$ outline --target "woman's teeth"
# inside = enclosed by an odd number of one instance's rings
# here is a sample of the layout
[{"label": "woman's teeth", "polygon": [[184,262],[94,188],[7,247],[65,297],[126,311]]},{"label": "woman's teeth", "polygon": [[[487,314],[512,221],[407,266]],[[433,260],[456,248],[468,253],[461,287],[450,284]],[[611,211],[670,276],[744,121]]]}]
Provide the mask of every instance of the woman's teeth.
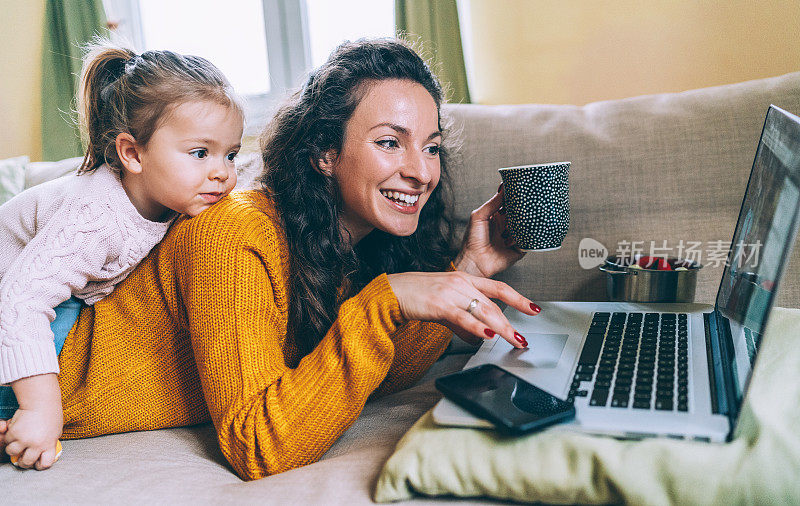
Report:
[{"label": "woman's teeth", "polygon": [[419,198],[419,195],[411,195],[395,191],[388,191],[382,190],[381,192],[383,196],[396,202],[401,205],[406,206],[411,206],[415,204]]}]

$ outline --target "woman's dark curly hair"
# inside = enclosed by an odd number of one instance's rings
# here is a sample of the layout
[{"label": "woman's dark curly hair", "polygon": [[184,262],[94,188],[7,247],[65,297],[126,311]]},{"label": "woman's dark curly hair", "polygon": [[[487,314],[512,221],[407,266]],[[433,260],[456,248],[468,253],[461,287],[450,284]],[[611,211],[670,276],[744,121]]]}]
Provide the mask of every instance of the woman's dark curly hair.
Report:
[{"label": "woman's dark curly hair", "polygon": [[[443,100],[442,89],[429,67],[411,47],[397,39],[364,39],[341,44],[323,65],[311,73],[303,86],[280,108],[262,136],[261,145],[265,171],[260,180],[262,190],[271,197],[282,219],[291,255],[291,272],[289,282],[289,326],[304,354],[313,350],[335,321],[341,301],[355,294],[381,273],[444,270],[453,256],[453,233],[447,172],[448,151],[442,146],[439,152],[441,170],[440,183],[432,192],[421,212],[417,230],[409,236],[400,237],[375,229],[352,247],[349,236],[339,227],[343,206],[337,181],[319,169],[318,163],[328,152],[341,153],[346,125],[360,101],[374,82],[392,79],[409,80],[420,84],[430,93],[439,111]],[[438,127],[443,133],[441,113]]]}]

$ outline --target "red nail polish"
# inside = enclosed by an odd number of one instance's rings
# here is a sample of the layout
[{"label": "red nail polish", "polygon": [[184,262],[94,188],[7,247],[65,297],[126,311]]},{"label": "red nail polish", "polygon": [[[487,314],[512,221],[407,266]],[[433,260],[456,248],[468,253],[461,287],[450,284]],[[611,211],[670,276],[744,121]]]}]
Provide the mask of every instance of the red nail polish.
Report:
[{"label": "red nail polish", "polygon": [[489,338],[493,338],[495,336],[495,332],[488,328],[485,328],[484,330],[484,334]]},{"label": "red nail polish", "polygon": [[526,347],[528,346],[528,344],[526,340],[522,335],[517,332],[515,332],[514,335],[515,339],[521,344]]},{"label": "red nail polish", "polygon": [[533,303],[531,303],[530,306],[532,311],[534,311],[538,314],[541,310],[541,308],[537,305]]}]

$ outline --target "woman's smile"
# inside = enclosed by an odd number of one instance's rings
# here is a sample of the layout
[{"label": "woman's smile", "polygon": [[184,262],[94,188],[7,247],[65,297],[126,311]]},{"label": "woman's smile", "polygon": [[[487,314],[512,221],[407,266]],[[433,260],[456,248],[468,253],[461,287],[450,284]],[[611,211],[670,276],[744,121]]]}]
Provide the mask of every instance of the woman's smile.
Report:
[{"label": "woman's smile", "polygon": [[405,214],[413,214],[419,211],[418,203],[421,192],[408,192],[388,190],[381,190],[381,194],[385,197],[389,204],[393,208],[398,211]]}]

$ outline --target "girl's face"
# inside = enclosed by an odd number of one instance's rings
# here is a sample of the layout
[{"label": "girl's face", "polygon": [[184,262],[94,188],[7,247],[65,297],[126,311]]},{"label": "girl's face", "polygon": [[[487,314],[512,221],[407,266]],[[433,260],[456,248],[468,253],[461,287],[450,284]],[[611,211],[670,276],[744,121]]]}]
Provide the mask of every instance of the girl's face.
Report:
[{"label": "girl's face", "polygon": [[236,110],[214,102],[207,101],[185,102],[174,107],[139,153],[141,172],[137,175],[144,198],[145,216],[153,220],[165,215],[170,210],[193,217],[209,207],[228,194],[236,185],[236,175],[234,159],[240,148],[243,129],[243,119]]},{"label": "girl's face", "polygon": [[439,117],[435,101],[423,86],[410,80],[382,80],[371,84],[346,125],[342,151],[330,164],[329,171],[337,181],[344,204],[342,224],[350,234],[353,245],[375,228],[397,236],[410,236],[417,228],[420,212],[440,178],[439,147],[443,138],[438,126]]}]

